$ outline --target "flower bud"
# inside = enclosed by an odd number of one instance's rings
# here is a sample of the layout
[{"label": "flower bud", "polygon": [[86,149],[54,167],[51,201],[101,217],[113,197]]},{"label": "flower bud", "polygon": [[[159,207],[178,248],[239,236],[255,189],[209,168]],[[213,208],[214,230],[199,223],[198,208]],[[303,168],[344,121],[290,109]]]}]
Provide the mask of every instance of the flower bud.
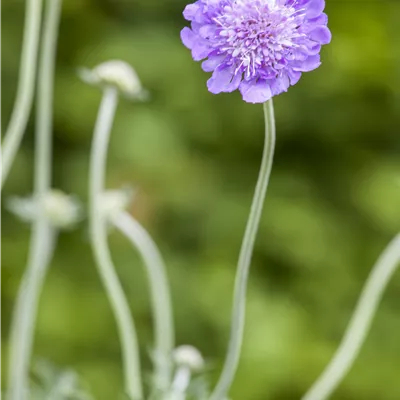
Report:
[{"label": "flower bud", "polygon": [[108,220],[120,212],[126,210],[129,205],[132,201],[134,196],[134,190],[130,188],[122,188],[124,189],[112,190],[106,191],[103,195],[101,201],[100,207],[103,214]]},{"label": "flower bud", "polygon": [[128,63],[118,60],[112,60],[100,64],[91,70],[82,67],[79,71],[79,75],[84,82],[97,86],[104,87],[114,87],[127,97],[129,98],[143,101],[147,99],[148,93],[143,88],[136,72]]},{"label": "flower bud", "polygon": [[204,360],[200,352],[194,347],[190,345],[182,345],[175,349],[173,353],[173,358],[178,367],[185,367],[189,368],[193,372],[201,370],[204,366]]},{"label": "flower bud", "polygon": [[[80,221],[82,217],[81,207],[79,203],[75,198],[64,193],[58,190],[50,190],[43,199],[43,206],[45,215],[49,222],[55,227],[61,229],[67,229],[72,227]],[[14,197],[10,198],[7,205],[9,210],[24,222],[33,222],[40,211],[40,207],[39,198],[31,196],[23,198],[19,197]]]}]

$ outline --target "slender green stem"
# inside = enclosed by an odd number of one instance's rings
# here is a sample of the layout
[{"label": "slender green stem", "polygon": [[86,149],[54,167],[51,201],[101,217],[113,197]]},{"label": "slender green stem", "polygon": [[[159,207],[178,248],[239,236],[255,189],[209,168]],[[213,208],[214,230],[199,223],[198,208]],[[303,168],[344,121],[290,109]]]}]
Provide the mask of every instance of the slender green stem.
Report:
[{"label": "slender green stem", "polygon": [[23,278],[17,298],[11,331],[11,341],[9,383],[9,400],[20,400],[25,398],[25,393],[28,389],[29,366],[31,357],[35,322],[39,300],[47,270],[54,250],[55,234],[47,219],[43,205],[51,185],[52,145],[52,120],[54,73],[59,21],[61,12],[61,0],[50,0],[46,9],[45,22],[43,34],[38,83],[38,99],[36,125],[34,178],[34,197],[38,203],[39,207],[36,220],[34,222],[27,268]]},{"label": "slender green stem", "polygon": [[185,400],[187,397],[187,390],[190,384],[191,376],[191,369],[186,366],[182,366],[177,369],[171,387],[170,393],[167,394],[165,400]]},{"label": "slender green stem", "polygon": [[148,233],[131,215],[126,212],[121,212],[112,218],[112,223],[129,239],[139,252],[144,262],[147,272],[149,280],[152,301],[155,332],[155,362],[156,366],[155,375],[155,387],[162,391],[167,389],[171,380],[171,357],[174,346],[174,334],[173,317],[171,303],[171,299],[165,265],[160,253],[154,241]]},{"label": "slender green stem", "polygon": [[221,376],[211,396],[210,400],[221,400],[225,398],[232,384],[238,365],[242,345],[245,320],[245,312],[247,285],[250,266],[256,236],[260,220],[272,166],[275,143],[275,123],[272,99],[264,104],[265,128],[265,140],[261,166],[255,192],[238,262],[233,301],[232,318],[230,334],[230,339],[227,354]]},{"label": "slender green stem", "polygon": [[351,367],[354,361],[358,355],[363,344],[370,329],[373,318],[377,310],[380,301],[388,284],[397,268],[400,264],[400,234],[398,234],[390,243],[378,259],[368,279],[362,292],[355,310],[341,343],[331,361],[318,379],[310,389],[303,397],[302,400],[322,400],[328,398],[340,383]]},{"label": "slender green stem", "polygon": [[14,310],[10,334],[10,351],[9,370],[7,399],[13,400],[29,399],[29,367],[32,350],[34,334],[34,328],[38,305],[45,278],[54,250],[56,239],[56,233],[46,224],[35,224],[33,228],[32,241],[27,268],[20,285]]},{"label": "slender green stem", "polygon": [[140,370],[140,363],[137,339],[134,323],[128,303],[115,270],[111,257],[107,239],[107,224],[106,217],[101,211],[101,203],[103,195],[108,144],[118,100],[117,89],[106,87],[96,123],[91,151],[89,184],[90,188],[89,197],[90,201],[89,224],[92,247],[101,278],[111,302],[117,323],[122,346],[126,392],[132,400],[139,400],[143,398]]},{"label": "slender green stem", "polygon": [[36,73],[37,58],[42,12],[42,0],[28,0],[26,9],[24,34],[22,51],[20,63],[19,79],[15,103],[9,124],[7,128],[2,146],[2,163],[1,186],[2,187],[7,177],[21,142],[27,123],[32,106]]}]

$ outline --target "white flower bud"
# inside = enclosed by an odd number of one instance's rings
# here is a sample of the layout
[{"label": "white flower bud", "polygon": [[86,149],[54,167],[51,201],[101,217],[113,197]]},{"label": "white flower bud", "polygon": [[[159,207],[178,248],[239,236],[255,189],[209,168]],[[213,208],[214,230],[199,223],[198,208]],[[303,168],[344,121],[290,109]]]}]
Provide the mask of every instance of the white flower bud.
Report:
[{"label": "white flower bud", "polygon": [[118,60],[112,60],[100,64],[91,70],[89,69],[83,68],[79,70],[79,74],[82,80],[87,83],[98,86],[103,87],[111,86],[116,88],[126,96],[132,99],[142,100],[146,100],[148,96],[147,92],[143,88],[136,72],[128,63]]},{"label": "white flower bud", "polygon": [[194,347],[190,345],[182,345],[175,349],[173,353],[173,358],[178,367],[186,367],[193,371],[197,371],[201,370],[204,366],[204,360],[200,352]]},{"label": "white flower bud", "polygon": [[100,206],[101,207],[101,211],[107,220],[111,218],[120,212],[126,210],[126,209],[132,201],[134,196],[134,192],[130,187],[125,189],[115,190],[111,190],[107,191],[103,194]]},{"label": "white flower bud", "polygon": [[[44,199],[43,205],[45,214],[50,223],[55,227],[61,229],[67,229],[72,227],[80,221],[82,216],[81,210],[81,206],[75,198],[64,193],[58,190],[52,190],[47,193]],[[12,212],[24,222],[32,222],[36,219],[37,215],[40,211],[40,206],[37,198],[31,196],[26,198],[14,197],[9,200],[7,205],[9,210]]]}]

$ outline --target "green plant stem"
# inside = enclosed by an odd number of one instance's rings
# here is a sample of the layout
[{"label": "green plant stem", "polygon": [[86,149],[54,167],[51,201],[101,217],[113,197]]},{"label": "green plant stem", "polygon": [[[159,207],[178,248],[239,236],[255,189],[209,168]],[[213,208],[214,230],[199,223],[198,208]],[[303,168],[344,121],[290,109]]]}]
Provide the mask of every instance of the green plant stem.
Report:
[{"label": "green plant stem", "polygon": [[33,232],[28,264],[20,285],[12,319],[10,334],[10,353],[7,400],[19,400],[29,398],[29,369],[33,343],[34,333],[34,328],[40,296],[49,264],[53,254],[57,236],[55,232],[45,224],[41,224],[33,227]]},{"label": "green plant stem", "polygon": [[139,400],[143,398],[137,338],[134,323],[128,303],[115,270],[108,245],[107,234],[106,216],[102,212],[101,202],[103,197],[108,144],[118,100],[118,94],[116,89],[109,87],[104,90],[104,92],[96,123],[91,151],[89,183],[90,188],[89,197],[90,202],[89,223],[91,242],[98,269],[115,315],[120,336],[123,356],[125,387],[128,396],[133,400]]},{"label": "green plant stem", "polygon": [[165,400],[185,400],[187,397],[187,390],[190,384],[191,376],[191,370],[186,366],[181,366],[176,370],[173,382],[172,381],[170,392],[166,395]]},{"label": "green plant stem", "polygon": [[112,217],[112,222],[131,242],[138,250],[144,262],[149,280],[153,310],[153,314],[155,330],[155,387],[162,391],[167,389],[171,380],[171,357],[174,346],[174,332],[173,317],[171,303],[171,299],[165,265],[160,253],[155,243],[149,234],[131,215],[126,212],[121,212]]},{"label": "green plant stem", "polygon": [[2,145],[2,162],[1,187],[3,187],[21,142],[27,123],[32,106],[34,91],[39,40],[42,11],[42,0],[28,0],[26,9],[24,33],[20,65],[19,77],[16,98],[10,121],[6,131]]},{"label": "green plant stem", "polygon": [[52,146],[52,116],[55,61],[59,22],[61,11],[61,0],[50,0],[46,8],[45,23],[43,33],[38,82],[38,100],[36,122],[35,151],[34,180],[34,197],[38,204],[38,213],[33,225],[32,235],[28,263],[17,298],[11,330],[11,341],[8,397],[12,400],[20,400],[25,398],[25,391],[28,391],[29,367],[33,344],[34,328],[39,300],[48,267],[52,257],[56,236],[47,219],[43,205],[51,184]]},{"label": "green plant stem", "polygon": [[344,335],[343,339],[331,361],[317,380],[307,393],[303,396],[302,400],[323,400],[328,398],[340,383],[351,367],[354,361],[358,355],[363,344],[370,329],[372,321],[384,292],[395,271],[400,264],[400,234],[398,234],[390,243],[378,259],[364,287],[353,315]]},{"label": "green plant stem", "polygon": [[232,384],[238,365],[242,345],[245,320],[245,315],[246,297],[248,277],[255,240],[261,216],[272,167],[275,142],[275,123],[272,99],[264,104],[265,128],[265,140],[261,166],[255,192],[247,225],[240,253],[235,281],[230,338],[227,354],[220,378],[211,396],[210,400],[221,400],[225,398]]}]

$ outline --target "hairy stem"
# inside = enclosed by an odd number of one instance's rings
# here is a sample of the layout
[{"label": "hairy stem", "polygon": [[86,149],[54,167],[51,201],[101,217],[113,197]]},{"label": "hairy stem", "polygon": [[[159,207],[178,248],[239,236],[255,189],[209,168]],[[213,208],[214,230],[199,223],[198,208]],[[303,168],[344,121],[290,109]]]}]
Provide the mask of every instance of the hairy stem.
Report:
[{"label": "hairy stem", "polygon": [[27,268],[23,278],[17,298],[11,330],[11,343],[9,377],[9,399],[14,400],[24,399],[28,390],[29,367],[33,344],[34,328],[39,300],[48,267],[52,257],[56,235],[47,219],[44,208],[44,202],[51,186],[52,144],[52,132],[53,128],[52,119],[54,75],[59,21],[61,13],[61,0],[52,0],[47,3],[41,53],[38,83],[38,100],[36,122],[34,184],[34,197],[38,204],[38,213],[33,225],[33,229]]},{"label": "hairy stem", "polygon": [[7,177],[21,142],[27,123],[32,106],[36,74],[37,57],[42,13],[42,0],[28,0],[26,9],[24,34],[21,58],[20,63],[19,79],[15,103],[9,124],[7,128],[2,146],[2,163],[1,186],[2,188]]},{"label": "hairy stem", "polygon": [[165,264],[157,247],[150,235],[131,215],[126,212],[120,212],[112,218],[112,223],[129,239],[139,252],[144,262],[149,280],[152,301],[155,332],[155,383],[156,388],[163,390],[167,389],[170,383],[171,377],[171,357],[174,346],[174,334],[173,317],[171,304],[171,300]]},{"label": "hairy stem", "polygon": [[90,201],[89,224],[92,247],[99,272],[108,295],[114,312],[121,341],[124,368],[125,388],[128,395],[132,400],[139,400],[143,398],[137,337],[134,323],[129,306],[122,287],[117,275],[112,261],[107,239],[107,229],[105,216],[102,212],[101,203],[104,192],[104,184],[108,144],[118,100],[117,90],[113,88],[106,88],[104,93],[95,128],[91,151],[89,184],[90,188],[89,197]]},{"label": "hairy stem", "polygon": [[318,379],[310,389],[303,397],[302,400],[322,400],[328,398],[340,383],[349,370],[360,351],[361,347],[365,340],[371,326],[372,321],[384,292],[393,275],[400,263],[400,234],[398,234],[386,248],[377,261],[364,287],[353,315],[345,333],[341,343],[331,361]]},{"label": "hairy stem", "polygon": [[247,224],[238,262],[233,300],[232,318],[230,334],[230,339],[227,354],[221,376],[211,396],[210,400],[221,400],[225,398],[231,386],[238,366],[242,344],[245,321],[245,315],[246,297],[248,277],[255,240],[261,216],[272,167],[275,142],[275,123],[272,99],[264,104],[265,128],[265,140],[261,166],[249,217]]}]

